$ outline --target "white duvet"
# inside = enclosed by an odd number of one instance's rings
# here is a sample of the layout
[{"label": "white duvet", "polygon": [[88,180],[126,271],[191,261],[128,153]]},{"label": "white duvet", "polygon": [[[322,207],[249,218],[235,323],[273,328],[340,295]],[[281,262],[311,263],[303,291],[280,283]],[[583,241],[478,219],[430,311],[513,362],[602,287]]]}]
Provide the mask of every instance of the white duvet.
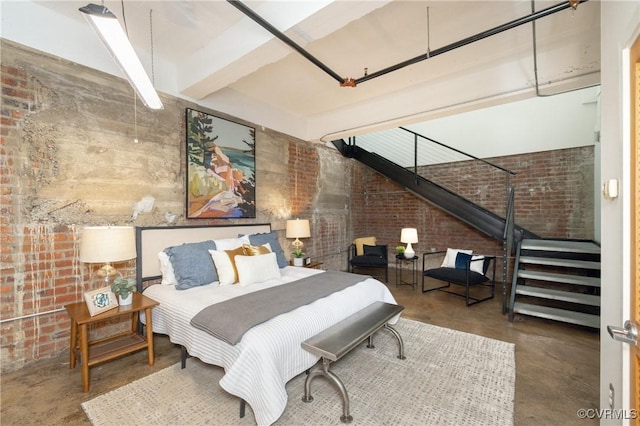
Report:
[{"label": "white duvet", "polygon": [[[376,301],[396,303],[388,288],[379,281],[363,276],[363,281],[346,289],[276,317],[249,330],[238,344],[233,346],[189,325],[191,318],[204,308],[212,304],[250,292],[293,281],[323,271],[296,267],[281,268],[282,278],[244,287],[238,285],[220,286],[215,284],[184,290],[176,290],[174,286],[162,285],[152,285],[145,290],[143,294],[161,303],[153,311],[153,332],[168,335],[172,342],[186,347],[189,353],[205,362],[223,367],[226,373],[219,383],[226,391],[243,399],[251,406],[258,424],[265,425],[275,422],[281,415],[287,403],[286,382],[314,365],[320,359],[301,348],[301,342]],[[300,389],[301,396],[305,389]]]}]

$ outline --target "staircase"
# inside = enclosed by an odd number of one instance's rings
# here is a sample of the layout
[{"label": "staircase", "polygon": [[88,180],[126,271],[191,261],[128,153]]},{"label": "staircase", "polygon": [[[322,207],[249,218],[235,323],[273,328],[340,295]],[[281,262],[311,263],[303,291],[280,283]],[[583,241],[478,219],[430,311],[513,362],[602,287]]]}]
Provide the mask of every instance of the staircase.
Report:
[{"label": "staircase", "polygon": [[599,309],[600,305],[600,247],[592,241],[558,240],[546,239],[523,239],[518,244],[516,254],[510,300],[509,320],[513,322],[515,314],[533,316],[596,328],[600,327]]},{"label": "staircase", "polygon": [[[332,142],[343,155],[357,160],[404,187],[415,195],[430,203],[488,236],[502,241],[505,227],[505,218],[490,211],[429,180],[375,153],[370,152],[358,146],[345,144],[344,140],[336,140]],[[515,240],[525,238],[536,238],[537,235],[525,229],[515,225],[513,231]]]}]

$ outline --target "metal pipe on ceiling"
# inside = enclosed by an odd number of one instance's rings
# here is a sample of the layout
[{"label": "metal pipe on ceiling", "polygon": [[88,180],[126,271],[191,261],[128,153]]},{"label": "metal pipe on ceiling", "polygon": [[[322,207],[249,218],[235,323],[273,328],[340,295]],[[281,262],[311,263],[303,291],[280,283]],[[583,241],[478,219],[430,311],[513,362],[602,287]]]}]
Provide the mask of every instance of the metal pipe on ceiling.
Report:
[{"label": "metal pipe on ceiling", "polygon": [[355,87],[356,85],[373,79],[408,66],[431,58],[514,28],[569,8],[575,9],[577,5],[589,0],[569,0],[517,19],[463,39],[445,46],[380,70],[372,73],[368,73],[358,79],[348,78],[343,78],[296,43],[276,28],[238,0],[227,0],[228,2],[286,44],[291,47],[315,65],[331,76],[343,86]]},{"label": "metal pipe on ceiling", "polygon": [[305,50],[291,39],[245,5],[241,1],[235,0],[227,0],[228,2],[239,10],[248,17],[257,23],[286,44],[295,50],[340,83],[344,83],[344,79],[312,55]]},{"label": "metal pipe on ceiling", "polygon": [[[569,8],[576,8],[573,4],[575,0],[571,0],[547,8],[501,25],[434,50],[397,64],[369,74],[354,80],[358,84],[414,64],[453,50],[486,38],[525,24]],[[580,0],[580,4],[589,0]]]}]

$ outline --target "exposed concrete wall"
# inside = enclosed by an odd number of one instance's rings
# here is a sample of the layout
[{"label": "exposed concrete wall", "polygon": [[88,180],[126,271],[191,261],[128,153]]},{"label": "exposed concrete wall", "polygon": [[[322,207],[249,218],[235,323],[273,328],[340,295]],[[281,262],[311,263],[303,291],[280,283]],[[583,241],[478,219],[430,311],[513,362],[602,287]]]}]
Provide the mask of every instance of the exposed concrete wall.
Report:
[{"label": "exposed concrete wall", "polygon": [[[326,269],[343,269],[346,264],[342,250],[348,240],[348,216],[349,182],[343,177],[337,178],[350,163],[337,152],[322,145],[307,142],[244,122],[256,128],[256,219],[185,220],[185,108],[203,109],[193,103],[161,94],[165,109],[151,112],[139,103],[135,111],[133,89],[124,80],[2,40],[2,115],[1,154],[2,188],[1,223],[2,241],[1,281],[2,371],[14,370],[37,360],[54,356],[68,348],[69,320],[63,305],[81,300],[84,292],[90,290],[88,280],[93,270],[78,261],[78,244],[83,226],[112,224],[141,226],[168,224],[164,214],[176,215],[173,224],[234,223],[272,223],[286,252],[292,247],[284,235],[285,221],[293,215],[312,219],[312,237],[304,242],[309,255],[323,261]],[[149,194],[155,199],[152,209],[133,218],[133,205]],[[130,273],[134,270],[135,260],[116,266]],[[242,122],[221,112],[204,110],[214,115]]]}]

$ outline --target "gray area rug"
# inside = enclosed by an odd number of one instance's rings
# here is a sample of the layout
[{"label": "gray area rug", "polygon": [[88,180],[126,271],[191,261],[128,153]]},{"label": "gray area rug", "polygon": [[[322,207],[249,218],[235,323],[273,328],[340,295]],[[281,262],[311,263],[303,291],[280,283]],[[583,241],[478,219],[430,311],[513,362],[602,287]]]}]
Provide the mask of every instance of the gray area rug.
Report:
[{"label": "gray area rug", "polygon": [[[512,425],[514,414],[515,357],[513,344],[401,318],[396,327],[405,341],[405,360],[398,359],[397,341],[387,330],[381,330],[374,337],[375,349],[366,348],[366,341],[333,365],[332,369],[344,383],[350,398],[350,411],[355,425]],[[245,418],[238,418],[239,400],[223,391],[218,384],[224,370],[190,358],[184,371],[177,364],[83,403],[82,408],[93,425],[255,425],[255,419],[249,405]],[[310,389],[315,401],[308,403],[302,402],[305,376],[304,372],[287,383],[289,399],[285,411],[276,425],[339,425],[342,412],[342,400],[338,390],[323,377],[315,378]]]}]

